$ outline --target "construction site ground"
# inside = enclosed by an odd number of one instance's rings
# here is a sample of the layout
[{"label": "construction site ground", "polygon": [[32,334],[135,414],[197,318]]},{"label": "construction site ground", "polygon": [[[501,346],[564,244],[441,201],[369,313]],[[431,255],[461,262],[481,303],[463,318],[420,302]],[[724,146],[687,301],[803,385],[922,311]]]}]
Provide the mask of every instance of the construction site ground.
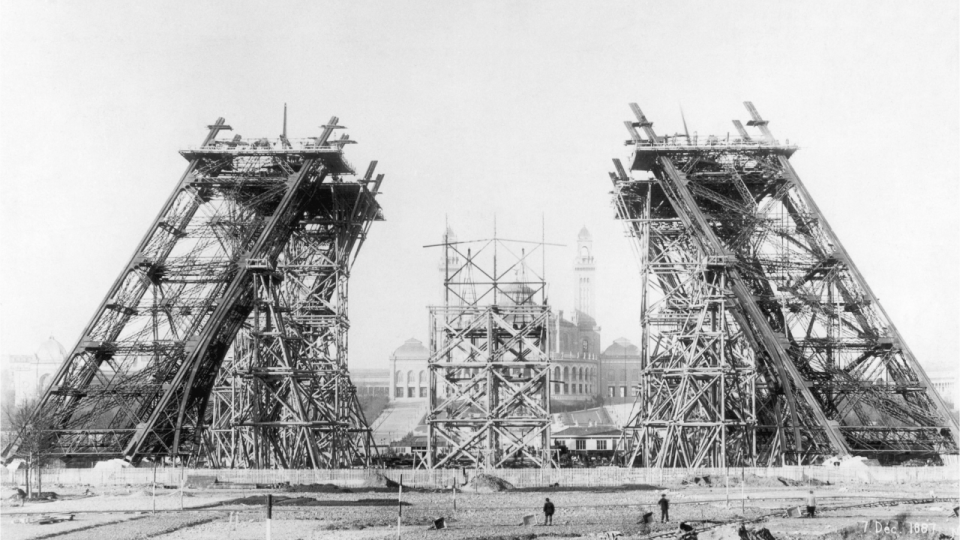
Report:
[{"label": "construction site ground", "polygon": [[[612,538],[615,530],[627,538],[679,538],[678,527],[682,521],[695,529],[700,540],[739,539],[739,523],[754,532],[766,528],[775,539],[932,538],[957,537],[958,520],[954,515],[960,483],[947,473],[942,483],[814,486],[820,514],[817,518],[787,517],[787,509],[802,507],[809,487],[734,486],[675,485],[592,488],[558,487],[489,493],[453,492],[449,490],[404,490],[399,537],[415,539],[532,538]],[[155,498],[151,485],[107,488],[44,486],[58,495],[56,501],[19,503],[8,498],[13,491],[5,487],[0,528],[3,540],[57,539],[142,539],[249,540],[265,538],[265,494],[274,494],[272,538],[277,540],[352,539],[397,539],[398,495],[394,488],[342,489],[327,485],[297,489],[187,489],[181,499],[180,490],[157,488]],[[661,525],[656,502],[662,492],[670,498],[670,522]],[[542,504],[548,496],[557,507],[553,526],[543,526]],[[435,518],[445,518],[446,529],[431,531]],[[653,522],[647,525],[638,522],[646,512],[653,512]],[[534,524],[523,526],[524,517],[532,515]]]}]

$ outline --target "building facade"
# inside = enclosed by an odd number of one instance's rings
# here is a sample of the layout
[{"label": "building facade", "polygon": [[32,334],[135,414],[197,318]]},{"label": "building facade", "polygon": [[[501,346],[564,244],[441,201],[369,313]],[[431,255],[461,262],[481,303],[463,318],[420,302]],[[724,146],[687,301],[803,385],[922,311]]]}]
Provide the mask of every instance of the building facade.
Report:
[{"label": "building facade", "polygon": [[591,233],[584,226],[578,234],[576,255],[573,262],[574,276],[574,312],[571,320],[565,319],[562,309],[552,318],[550,328],[551,360],[554,365],[552,376],[552,397],[555,401],[570,403],[594,401],[600,394],[599,378],[600,368],[600,328],[595,319],[595,276],[596,270]]},{"label": "building facade", "polygon": [[351,381],[356,388],[358,396],[389,396],[391,387],[391,379],[389,370],[383,369],[350,369],[350,375]]},{"label": "building facade", "polygon": [[637,397],[640,378],[641,357],[639,348],[624,337],[617,339],[602,352],[600,366],[600,375],[604,405],[613,405],[633,403]]},{"label": "building facade", "polygon": [[428,396],[428,390],[429,380],[427,366],[427,362],[429,358],[429,350],[419,340],[411,338],[389,356],[390,396],[391,401],[398,400],[426,400]]},{"label": "building facade", "polygon": [[954,411],[960,408],[960,387],[958,387],[958,373],[954,371],[931,370],[927,373],[934,387],[940,395]]},{"label": "building facade", "polygon": [[67,354],[65,348],[52,336],[42,343],[36,353],[28,355],[5,355],[2,359],[2,374],[0,378],[2,382],[2,397],[4,408],[23,405],[40,397],[65,359]]}]

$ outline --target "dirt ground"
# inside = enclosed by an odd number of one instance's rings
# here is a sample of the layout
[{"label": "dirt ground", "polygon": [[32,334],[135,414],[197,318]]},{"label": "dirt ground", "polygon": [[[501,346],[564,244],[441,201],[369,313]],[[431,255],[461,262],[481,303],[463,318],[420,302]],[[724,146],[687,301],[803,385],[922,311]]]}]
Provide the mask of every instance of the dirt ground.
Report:
[{"label": "dirt ground", "polygon": [[[785,508],[801,506],[808,487],[751,486],[741,489],[695,485],[655,487],[520,490],[495,493],[404,491],[400,534],[403,539],[556,538],[604,538],[604,533],[617,530],[627,537],[679,538],[678,525],[683,521],[696,529],[700,540],[739,540],[738,523],[747,519],[747,530],[767,529],[776,540],[841,540],[852,537],[891,540],[899,537],[936,540],[957,536],[958,520],[952,516],[960,485],[955,480],[933,485],[815,486],[820,514],[816,519],[787,517]],[[155,500],[148,485],[83,493],[87,488],[52,486],[61,498],[50,502],[28,502],[21,508],[6,498],[13,491],[6,487],[0,511],[0,532],[4,540],[79,539],[246,540],[265,538],[264,490],[189,490],[181,501],[178,491],[158,489]],[[351,490],[326,489],[321,492],[272,490],[275,501],[271,526],[272,538],[280,540],[361,539],[393,539],[397,537],[397,492],[385,489]],[[843,507],[896,498],[930,498],[931,492],[943,499],[933,503],[853,508]],[[548,496],[557,508],[553,526],[543,526],[541,507]],[[665,492],[671,502],[669,522],[661,525],[656,500]],[[645,512],[653,512],[654,522],[647,525],[637,523]],[[430,530],[435,519],[444,517],[447,529]],[[37,522],[45,518],[65,519],[72,515],[72,520],[48,524]],[[536,525],[522,526],[526,515],[533,515]]]}]

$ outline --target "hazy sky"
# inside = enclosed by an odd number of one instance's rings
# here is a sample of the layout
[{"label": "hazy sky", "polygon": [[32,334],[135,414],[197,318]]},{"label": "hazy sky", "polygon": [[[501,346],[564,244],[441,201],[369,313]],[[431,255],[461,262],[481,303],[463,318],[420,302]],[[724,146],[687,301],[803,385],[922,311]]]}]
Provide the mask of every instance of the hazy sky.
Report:
[{"label": "hazy sky", "polygon": [[461,238],[489,236],[495,214],[502,236],[538,238],[543,217],[548,240],[568,245],[551,251],[547,271],[554,309],[572,309],[575,236],[584,224],[594,233],[598,278],[597,310],[604,346],[622,335],[636,341],[638,330],[638,269],[610,204],[609,159],[628,155],[622,121],[631,118],[627,103],[637,101],[661,133],[681,131],[680,105],[692,132],[726,135],[733,118],[748,119],[741,102],[752,99],[776,136],[801,144],[792,163],[920,361],[929,366],[957,365],[960,267],[958,207],[958,10],[956,1],[734,2],[50,2],[2,0],[0,12],[0,354],[32,353],[51,334],[69,350],[187,165],[176,150],[201,141],[207,124],[222,115],[243,136],[277,136],[284,102],[290,105],[290,136],[312,136],[334,114],[360,144],[347,147],[348,159],[361,169],[373,158],[386,175],[381,200],[387,221],[374,224],[351,278],[351,367],[385,367],[388,355],[411,336],[426,341],[427,306],[438,299],[438,252],[420,247],[439,240],[446,217]]}]

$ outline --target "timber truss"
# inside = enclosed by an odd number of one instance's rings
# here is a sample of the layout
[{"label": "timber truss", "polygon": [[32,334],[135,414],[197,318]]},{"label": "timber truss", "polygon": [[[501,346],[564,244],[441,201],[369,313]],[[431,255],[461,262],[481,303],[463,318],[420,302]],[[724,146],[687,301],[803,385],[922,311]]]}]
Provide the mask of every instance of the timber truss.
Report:
[{"label": "timber truss", "polygon": [[626,427],[624,451],[627,461],[638,466],[685,467],[751,466],[818,463],[828,456],[856,454],[888,462],[957,452],[958,425],[788,161],[797,148],[777,141],[749,101],[750,125],[760,131],[752,136],[740,121],[733,121],[740,138],[658,136],[636,103],[630,105],[637,120],[626,122],[634,150],[628,171],[614,159],[614,201],[640,262],[642,286],[641,313],[641,381],[633,416]]},{"label": "timber truss", "polygon": [[[334,116],[317,138],[287,139],[286,132],[277,139],[217,139],[219,132],[232,129],[220,118],[200,146],[181,151],[190,165],[41,399],[36,413],[51,416],[55,427],[48,433],[50,454],[77,460],[119,457],[131,461],[170,458],[223,467],[339,467],[368,462],[375,449],[347,372],[347,281],[352,264],[372,222],[383,218],[376,197],[383,175],[373,178],[374,161],[363,178],[350,179],[355,173],[342,154],[349,137],[331,138],[339,120]],[[3,451],[6,459],[16,454],[16,441]]]},{"label": "timber truss", "polygon": [[[430,308],[430,331],[428,439],[427,468],[469,466],[487,469],[498,468],[510,462],[543,468],[550,465],[550,372],[548,333],[550,309],[546,302],[545,280],[532,269],[532,257],[543,258],[543,243],[532,243],[529,251],[520,248],[519,243],[496,238],[472,242],[454,242],[445,237],[442,247],[445,251],[445,306]],[[463,261],[455,267],[450,267],[451,261]]]}]

